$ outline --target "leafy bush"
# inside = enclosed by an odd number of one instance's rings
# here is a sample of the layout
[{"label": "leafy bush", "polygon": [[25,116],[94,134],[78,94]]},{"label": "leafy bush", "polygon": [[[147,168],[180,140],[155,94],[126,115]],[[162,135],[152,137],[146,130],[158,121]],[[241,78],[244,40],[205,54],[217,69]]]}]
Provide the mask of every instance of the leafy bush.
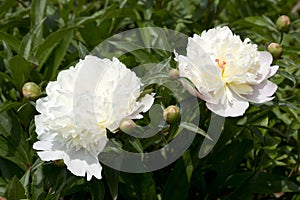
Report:
[{"label": "leafy bush", "polygon": [[[300,199],[300,139],[299,135],[300,123],[300,32],[299,7],[297,10],[297,0],[260,1],[214,0],[199,1],[193,0],[115,0],[111,1],[73,0],[55,0],[51,1],[27,0],[2,0],[0,4],[0,58],[0,85],[0,194],[9,200],[18,199],[113,199],[191,199]],[[200,100],[197,105],[200,110],[199,128],[187,123],[185,128],[198,133],[189,149],[176,162],[159,170],[145,173],[129,173],[115,170],[104,165],[102,180],[93,179],[87,182],[85,178],[73,176],[61,161],[47,162],[41,161],[32,146],[37,139],[35,131],[34,116],[38,114],[35,108],[35,100],[23,97],[22,88],[26,82],[34,82],[42,88],[41,96],[45,96],[45,88],[48,82],[56,79],[58,72],[72,66],[106,39],[118,33],[136,28],[157,27],[174,30],[191,36],[218,25],[227,25],[244,39],[249,38],[258,45],[259,50],[267,50],[268,45],[273,42],[280,43],[283,48],[283,55],[272,63],[280,66],[279,71],[271,80],[278,85],[275,99],[271,102],[258,105],[251,105],[243,117],[226,119],[220,138],[210,154],[199,160],[198,153],[208,128],[212,115],[206,108],[204,102]],[[176,68],[176,64],[173,60],[171,52],[157,50],[141,49],[124,54],[118,58],[131,68],[147,63],[161,63],[166,73],[170,67]],[[148,140],[141,140],[120,135],[110,135],[118,142],[123,143],[124,147],[135,152],[154,150],[164,143],[172,140],[178,127],[170,125],[165,130],[169,135],[161,134]],[[158,103],[165,107],[177,103],[175,98],[168,89],[159,85],[151,84],[146,90],[155,91]],[[279,32],[275,24],[278,17],[283,14],[290,16],[291,24],[288,33]],[[157,71],[157,81],[164,81],[169,77],[161,77]],[[136,121],[142,125],[147,124],[147,114],[144,120]],[[143,43],[151,42],[151,38],[144,37]],[[121,49],[123,44],[117,44]]]}]

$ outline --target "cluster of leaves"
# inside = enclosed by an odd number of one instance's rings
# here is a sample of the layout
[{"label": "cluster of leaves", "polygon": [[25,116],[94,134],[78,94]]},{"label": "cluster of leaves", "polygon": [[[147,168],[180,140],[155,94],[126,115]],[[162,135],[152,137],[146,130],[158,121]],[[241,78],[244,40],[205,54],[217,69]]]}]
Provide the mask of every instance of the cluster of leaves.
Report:
[{"label": "cluster of leaves", "polygon": [[[94,1],[90,0],[55,0],[51,1],[29,0],[1,0],[0,5],[0,58],[0,170],[0,196],[4,196],[8,199],[116,199],[164,199],[267,199],[277,197],[283,199],[300,199],[300,164],[300,139],[299,135],[300,123],[300,48],[300,28],[299,11],[293,9],[298,0],[262,1],[211,0],[113,0]],[[249,37],[261,50],[265,50],[270,42],[281,43],[284,50],[283,57],[273,62],[281,67],[273,80],[279,88],[273,101],[267,104],[251,106],[243,117],[226,119],[222,135],[213,150],[207,157],[199,159],[198,154],[203,138],[203,131],[207,130],[210,118],[203,102],[199,101],[201,134],[197,135],[191,147],[175,163],[158,171],[138,174],[119,172],[108,167],[104,167],[102,180],[92,179],[89,183],[83,178],[72,176],[60,161],[43,163],[32,148],[32,144],[36,141],[34,122],[35,109],[33,101],[28,101],[22,94],[22,86],[29,81],[37,83],[43,90],[48,82],[55,79],[59,71],[67,68],[75,63],[101,42],[112,35],[129,29],[153,26],[172,29],[190,35],[221,24],[226,24],[243,37]],[[167,52],[152,52],[148,50],[139,50],[120,57],[121,61],[130,66],[146,63],[157,63],[159,56],[167,58],[172,55]],[[290,31],[284,34],[278,31],[274,23],[280,14],[290,15],[292,22]],[[170,90],[154,85],[157,95],[171,97],[159,101],[166,106],[174,103],[174,98],[169,95]],[[135,151],[144,151],[146,141],[131,140],[128,145]],[[169,59],[168,66],[176,67]],[[161,137],[155,139],[162,141]]]}]

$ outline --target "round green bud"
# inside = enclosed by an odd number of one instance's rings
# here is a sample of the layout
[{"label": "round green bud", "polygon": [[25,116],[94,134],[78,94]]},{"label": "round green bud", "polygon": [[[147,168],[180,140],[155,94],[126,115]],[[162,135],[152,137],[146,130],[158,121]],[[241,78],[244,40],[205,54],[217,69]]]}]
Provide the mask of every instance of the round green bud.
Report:
[{"label": "round green bud", "polygon": [[57,166],[61,167],[65,166],[64,161],[63,159],[58,159],[60,160],[54,160],[53,163]]},{"label": "round green bud", "polygon": [[270,43],[268,47],[268,51],[272,54],[273,58],[276,60],[280,58],[283,52],[283,49],[281,45],[277,43]]},{"label": "round green bud", "polygon": [[180,110],[177,106],[173,105],[168,106],[165,110],[164,109],[163,116],[164,120],[170,124],[175,123],[180,119]]},{"label": "round green bud", "polygon": [[285,15],[283,15],[279,17],[276,22],[277,27],[279,31],[283,32],[287,32],[289,31],[289,27],[291,22],[289,17]]},{"label": "round green bud", "polygon": [[172,68],[169,72],[169,77],[172,79],[177,79],[179,76],[179,71],[176,69]]},{"label": "round green bud", "polygon": [[135,122],[131,119],[129,118],[125,118],[121,120],[120,125],[119,127],[122,132],[126,133],[130,133],[136,126]]},{"label": "round green bud", "polygon": [[41,90],[39,86],[36,83],[32,82],[28,82],[24,84],[22,90],[23,95],[26,99],[33,100],[37,99],[41,94]]}]

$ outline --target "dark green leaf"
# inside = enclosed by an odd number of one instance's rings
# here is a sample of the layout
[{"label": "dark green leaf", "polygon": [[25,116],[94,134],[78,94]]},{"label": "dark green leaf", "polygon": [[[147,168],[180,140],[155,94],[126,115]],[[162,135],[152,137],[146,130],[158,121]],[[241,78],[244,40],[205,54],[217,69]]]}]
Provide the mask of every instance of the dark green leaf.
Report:
[{"label": "dark green leaf", "polygon": [[8,183],[7,182],[3,177],[0,177],[0,196],[4,196],[7,186]]},{"label": "dark green leaf", "polygon": [[0,40],[5,41],[8,45],[12,47],[14,51],[18,52],[20,44],[20,41],[11,35],[4,32],[0,32]]},{"label": "dark green leaf", "polygon": [[[0,113],[4,112],[10,109],[19,107],[21,104],[18,102],[12,102],[6,101],[5,103],[1,104],[0,105]],[[0,117],[1,119],[1,115]]]},{"label": "dark green leaf", "polygon": [[57,75],[57,71],[62,62],[65,57],[67,53],[67,50],[72,39],[73,35],[73,31],[68,32],[66,35],[61,41],[58,45],[53,51],[53,54],[51,55],[51,59],[49,63],[50,66],[47,66],[45,70],[45,79],[47,80],[51,80]]},{"label": "dark green leaf", "polygon": [[116,200],[118,196],[118,191],[119,175],[119,171],[116,170],[108,167],[105,167],[104,169],[104,173],[106,178],[109,189],[110,192],[113,200]]},{"label": "dark green leaf", "polygon": [[184,128],[192,132],[197,133],[207,138],[207,139],[212,140],[208,134],[203,130],[194,124],[187,122],[181,122],[179,126],[182,128]]},{"label": "dark green leaf", "polygon": [[98,200],[104,200],[105,198],[105,188],[103,182],[99,180],[93,179],[92,178],[90,185],[91,194],[93,199]]},{"label": "dark green leaf", "polygon": [[191,160],[191,156],[188,150],[187,152],[185,152],[181,159],[177,161],[173,171],[170,174],[163,190],[162,197],[163,200],[167,200],[170,199],[175,200],[179,200],[186,199],[187,197],[190,186],[190,181],[193,170],[193,166]]},{"label": "dark green leaf", "polygon": [[238,196],[243,193],[249,194],[254,193],[260,193],[267,194],[265,193],[271,194],[279,192],[300,192],[300,187],[292,181],[285,177],[275,174],[271,174],[263,172],[258,172],[254,174],[251,172],[243,172],[245,173],[241,173],[233,175],[227,182],[228,185],[232,187],[237,187],[238,189],[233,194],[234,196]]},{"label": "dark green leaf", "polygon": [[0,7],[0,18],[2,18],[8,11],[16,2],[14,1],[8,0],[4,0],[4,3],[3,1]]},{"label": "dark green leaf", "polygon": [[36,63],[36,59],[34,56],[34,50],[36,46],[37,46],[44,41],[43,40],[40,36],[41,36],[42,28],[44,21],[44,20],[37,24],[26,34],[26,35],[22,40],[20,45],[18,51],[25,59],[30,61],[31,62]]},{"label": "dark green leaf", "polygon": [[[49,57],[55,47],[60,43],[62,39],[70,34],[75,28],[76,27],[65,27],[67,28],[62,28],[52,33],[46,38],[44,42],[37,47],[36,53],[35,55],[37,59],[40,66],[39,65],[39,69],[41,68]],[[65,48],[66,44],[64,44],[63,48]]]},{"label": "dark green leaf", "polygon": [[79,50],[79,56],[82,60],[87,54],[88,56],[89,52],[87,48],[81,43],[79,42],[78,48],[79,48],[78,52]]},{"label": "dark green leaf", "polygon": [[44,17],[45,9],[46,9],[47,1],[33,0],[32,3],[30,12],[31,16],[31,22],[33,26],[41,23]]},{"label": "dark green leaf", "polygon": [[22,88],[24,83],[28,80],[30,73],[33,68],[33,65],[19,55],[18,55],[9,60],[9,62],[8,71],[10,72],[12,79],[14,82],[16,88],[17,88],[20,92]]},{"label": "dark green leaf", "polygon": [[9,183],[7,187],[7,189],[5,193],[5,197],[10,200],[17,200],[24,199],[26,198],[25,191],[24,187],[23,186],[20,182],[17,177],[13,177],[13,178]]},{"label": "dark green leaf", "polygon": [[131,174],[129,173],[122,173],[121,176],[122,182],[124,182],[124,186],[123,184],[121,188],[120,186],[120,192],[128,198],[126,199],[146,200],[156,200],[157,198],[155,188],[155,183],[153,178],[152,173]]}]

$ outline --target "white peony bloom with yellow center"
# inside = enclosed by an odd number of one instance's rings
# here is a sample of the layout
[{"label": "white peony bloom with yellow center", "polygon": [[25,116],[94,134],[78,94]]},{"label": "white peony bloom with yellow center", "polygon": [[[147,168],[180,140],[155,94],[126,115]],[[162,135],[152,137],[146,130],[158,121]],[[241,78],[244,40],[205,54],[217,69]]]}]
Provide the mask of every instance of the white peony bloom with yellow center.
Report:
[{"label": "white peony bloom with yellow center", "polygon": [[33,146],[38,152],[39,157],[45,161],[63,159],[68,169],[76,176],[86,176],[88,181],[94,176],[101,180],[101,172],[102,168],[100,164],[97,156],[104,148],[108,140],[106,135],[107,129],[113,132],[117,131],[121,121],[124,118],[138,119],[144,117],[139,113],[148,111],[154,102],[153,96],[148,94],[139,99],[140,93],[141,82],[134,72],[130,70],[116,58],[111,59],[103,59],[93,56],[86,56],[84,60],[80,60],[75,67],[71,67],[67,70],[61,71],[58,75],[57,80],[49,83],[46,89],[47,96],[36,101],[36,108],[40,115],[35,116],[36,132],[38,136],[38,140]]},{"label": "white peony bloom with yellow center", "polygon": [[242,116],[249,106],[249,102],[262,103],[272,100],[272,96],[277,89],[277,85],[267,80],[267,79],[275,74],[279,66],[271,66],[272,61],[272,57],[270,53],[264,51],[260,52],[255,44],[251,44],[249,39],[241,40],[239,36],[233,34],[231,30],[226,26],[211,29],[202,33],[201,35],[194,35],[193,38],[188,38],[187,56],[177,54],[175,59],[178,63],[180,77],[184,77],[193,83],[195,87],[191,87],[186,81],[182,83],[193,95],[197,96],[205,101],[208,108],[213,112],[221,116],[228,117]]}]

